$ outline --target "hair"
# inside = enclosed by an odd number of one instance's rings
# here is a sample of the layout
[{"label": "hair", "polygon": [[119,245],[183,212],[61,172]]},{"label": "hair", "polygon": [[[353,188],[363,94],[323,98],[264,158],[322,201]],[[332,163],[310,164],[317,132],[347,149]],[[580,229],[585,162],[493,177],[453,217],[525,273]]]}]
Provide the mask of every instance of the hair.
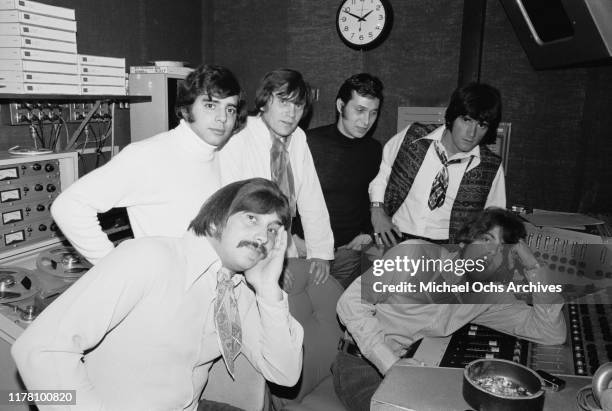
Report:
[{"label": "hair", "polygon": [[203,205],[198,214],[191,222],[188,228],[193,230],[196,235],[201,236],[207,235],[220,238],[229,217],[239,212],[250,212],[258,214],[264,214],[277,213],[284,227],[288,230],[291,220],[290,210],[287,199],[275,183],[263,178],[253,178],[235,182],[227,185],[215,192]]},{"label": "hair", "polygon": [[177,88],[177,96],[175,106],[175,112],[178,118],[182,118],[189,122],[193,122],[190,112],[191,107],[199,95],[206,95],[210,100],[213,97],[220,98],[224,98],[232,96],[238,96],[238,103],[237,108],[238,112],[233,132],[240,130],[245,123],[247,114],[246,107],[245,94],[240,85],[237,79],[231,71],[224,67],[216,65],[201,65],[188,75],[183,82],[179,82]]},{"label": "hair", "polygon": [[255,99],[255,114],[259,113],[272,97],[275,93],[296,103],[304,105],[303,118],[307,116],[310,110],[312,102],[311,88],[305,80],[300,72],[290,69],[282,68],[268,72],[263,78],[256,92]]},{"label": "hair", "polygon": [[526,230],[521,219],[515,214],[502,208],[494,207],[490,207],[477,214],[460,229],[456,236],[457,242],[469,244],[476,240],[479,236],[488,232],[498,225],[502,231],[502,239],[505,244],[516,244],[521,239],[526,238]]},{"label": "hair", "polygon": [[488,129],[480,144],[490,144],[495,142],[498,127],[501,117],[502,108],[500,92],[495,88],[487,84],[471,82],[455,90],[452,95],[445,114],[445,121],[447,129],[451,130],[455,119],[461,116],[467,115],[475,120],[488,123]]},{"label": "hair", "polygon": [[381,106],[383,101],[383,85],[380,79],[368,73],[360,73],[352,76],[345,80],[341,86],[335,99],[340,99],[346,104],[352,99],[352,91],[354,91],[361,96],[366,97],[379,99]]}]

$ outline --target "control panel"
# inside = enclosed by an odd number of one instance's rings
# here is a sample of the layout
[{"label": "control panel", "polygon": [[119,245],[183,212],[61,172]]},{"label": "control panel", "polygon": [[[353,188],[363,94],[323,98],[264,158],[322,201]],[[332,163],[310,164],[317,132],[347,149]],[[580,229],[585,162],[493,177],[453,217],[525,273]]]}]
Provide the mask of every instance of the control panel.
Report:
[{"label": "control panel", "polygon": [[27,157],[12,157],[0,158],[0,255],[14,251],[35,247],[41,242],[54,239],[58,234],[58,229],[51,216],[50,208],[54,200],[64,188],[78,177],[76,153],[61,153]]}]

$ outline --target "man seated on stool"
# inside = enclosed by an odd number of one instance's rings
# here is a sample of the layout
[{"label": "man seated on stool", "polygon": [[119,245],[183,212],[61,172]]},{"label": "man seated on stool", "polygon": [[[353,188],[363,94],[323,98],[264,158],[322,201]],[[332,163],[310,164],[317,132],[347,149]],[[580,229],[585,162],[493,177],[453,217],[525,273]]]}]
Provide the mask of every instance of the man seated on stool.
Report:
[{"label": "man seated on stool", "polygon": [[396,236],[402,241],[409,238],[420,238],[439,243],[456,243],[456,233],[473,215],[489,206],[506,207],[504,174],[500,159],[485,146],[495,142],[497,128],[501,118],[501,97],[498,90],[487,84],[470,83],[454,91],[445,114],[445,125],[439,127],[414,123],[390,139],[384,147],[379,173],[369,185],[372,222],[376,244],[397,245]]},{"label": "man seated on stool", "polygon": [[[472,322],[543,344],[561,344],[565,341],[566,329],[562,312],[562,298],[557,292],[532,293],[533,307],[518,299],[510,292],[483,293],[454,291],[434,293],[421,290],[419,285],[433,282],[457,285],[499,282],[504,254],[501,246],[511,244],[510,257],[517,260],[524,268],[525,278],[532,284],[551,284],[552,273],[545,267],[540,265],[524,241],[526,231],[519,217],[503,209],[489,208],[478,214],[459,231],[457,238],[460,243],[456,251],[450,251],[440,245],[419,240],[409,240],[389,250],[383,258],[383,263],[409,260],[423,264],[427,261],[443,262],[446,268],[433,264],[411,270],[401,265],[382,265],[377,263],[354,282],[341,297],[337,306],[337,312],[348,333],[340,343],[340,350],[332,368],[336,393],[350,410],[368,410],[371,397],[392,365],[405,355],[412,344],[422,338],[448,336],[466,324]],[[381,289],[379,282],[385,285],[413,284],[414,292],[408,290],[393,292]],[[474,263],[467,269],[470,259]]]},{"label": "man seated on stool", "polygon": [[235,359],[241,351],[268,380],[291,387],[298,381],[301,373],[303,329],[288,311],[287,296],[278,285],[284,259],[290,215],[287,200],[274,183],[264,179],[252,179],[233,183],[219,190],[206,201],[182,238],[148,237],[123,242],[59,297],[25,330],[12,347],[12,354],[28,390],[76,390],[76,410],[120,409],[125,410],[195,410],[213,362],[222,355],[228,370],[233,376]]}]

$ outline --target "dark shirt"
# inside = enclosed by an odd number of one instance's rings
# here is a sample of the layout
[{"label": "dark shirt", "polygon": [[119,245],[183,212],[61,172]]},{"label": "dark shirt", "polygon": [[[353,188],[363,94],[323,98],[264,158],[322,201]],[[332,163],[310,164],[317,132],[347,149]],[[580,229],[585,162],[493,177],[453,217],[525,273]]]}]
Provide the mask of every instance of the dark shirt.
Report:
[{"label": "dark shirt", "polygon": [[380,143],[369,136],[352,139],[345,136],[338,131],[336,124],[331,124],[306,131],[308,145],[312,154],[314,163],[321,186],[330,217],[331,225],[335,240],[335,247],[347,244],[356,236],[361,233],[370,233],[372,229],[370,217],[368,187],[370,182],[378,173],[382,155],[382,147]]}]

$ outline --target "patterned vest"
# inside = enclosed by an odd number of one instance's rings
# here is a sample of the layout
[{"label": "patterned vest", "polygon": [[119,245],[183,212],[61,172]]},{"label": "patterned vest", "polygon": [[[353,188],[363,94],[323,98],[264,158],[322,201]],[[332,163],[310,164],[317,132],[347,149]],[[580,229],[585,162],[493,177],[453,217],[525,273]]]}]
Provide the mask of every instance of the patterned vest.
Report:
[{"label": "patterned vest", "polygon": [[[385,210],[390,217],[394,215],[406,198],[432,141],[428,139],[420,139],[436,129],[439,125],[426,125],[414,122],[408,129],[394,161],[386,189],[384,198]],[[449,239],[451,243],[455,243],[455,237],[458,231],[474,214],[483,209],[493,181],[501,164],[501,159],[490,151],[486,146],[480,145],[480,164],[464,174],[458,190],[456,198],[451,211],[449,231]]]}]

